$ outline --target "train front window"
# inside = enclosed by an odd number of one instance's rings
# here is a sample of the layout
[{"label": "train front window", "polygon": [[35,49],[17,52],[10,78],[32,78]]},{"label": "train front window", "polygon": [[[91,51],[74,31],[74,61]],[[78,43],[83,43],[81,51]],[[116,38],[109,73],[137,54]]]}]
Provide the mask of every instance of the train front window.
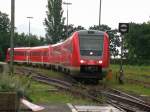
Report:
[{"label": "train front window", "polygon": [[101,56],[102,55],[103,47],[103,35],[80,35],[79,39],[80,43],[80,55],[85,56]]}]

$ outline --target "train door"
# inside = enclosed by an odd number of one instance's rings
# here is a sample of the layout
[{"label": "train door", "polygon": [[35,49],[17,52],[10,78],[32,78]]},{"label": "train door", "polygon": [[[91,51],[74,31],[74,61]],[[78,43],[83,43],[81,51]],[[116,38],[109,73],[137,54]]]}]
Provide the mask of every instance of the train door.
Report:
[{"label": "train door", "polygon": [[26,51],[26,60],[27,64],[30,64],[30,51],[28,51],[30,50]]}]

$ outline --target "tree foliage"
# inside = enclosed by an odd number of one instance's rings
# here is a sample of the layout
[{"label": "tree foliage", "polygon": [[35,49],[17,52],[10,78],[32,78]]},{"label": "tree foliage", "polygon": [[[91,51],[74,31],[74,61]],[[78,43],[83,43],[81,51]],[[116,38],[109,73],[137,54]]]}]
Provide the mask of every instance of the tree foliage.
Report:
[{"label": "tree foliage", "polygon": [[111,56],[115,57],[114,58],[119,55],[121,55],[119,53],[119,49],[118,49],[120,46],[121,41],[120,36],[118,33],[118,31],[116,28],[115,30],[107,31],[108,34],[110,39],[110,48]]},{"label": "tree foliage", "polygon": [[[81,30],[85,30],[85,28],[79,25],[80,26],[74,26],[73,24],[69,24],[68,27],[68,35],[71,36],[73,32]],[[62,38],[63,40],[67,39],[67,33],[66,35],[67,30],[67,26],[65,24],[64,27]]]},{"label": "tree foliage", "polygon": [[[7,49],[10,47],[10,21],[7,14],[0,12],[0,60],[2,60],[0,61],[5,60],[6,54]],[[44,45],[46,44],[46,40],[42,37],[37,37],[36,35],[32,35],[32,33],[29,39],[29,36],[23,33],[21,34],[17,34],[19,33],[15,32],[14,39],[14,47],[26,47],[30,44],[28,44],[30,40],[31,47],[32,46],[37,46]]]},{"label": "tree foliage", "polygon": [[33,35],[31,33],[30,37],[27,35],[23,33],[19,34],[17,32],[15,33],[14,42],[14,46],[17,47],[28,47],[29,43],[30,40],[30,45],[31,47],[35,46],[39,46],[44,45],[46,44],[46,40],[42,37],[37,37],[39,36]]},{"label": "tree foliage", "polygon": [[60,40],[61,40],[63,32],[64,20],[66,19],[62,17],[63,15],[62,4],[62,0],[48,0],[48,6],[47,4],[48,11],[46,11],[47,17],[46,19],[45,17],[44,25],[46,26],[45,30],[46,28],[46,38],[49,44],[50,43],[56,43]]},{"label": "tree foliage", "polygon": [[111,28],[107,25],[102,25],[104,24],[100,25],[101,26],[97,25],[91,26],[89,28],[90,30],[94,30],[107,31],[111,30]]},{"label": "tree foliage", "polygon": [[5,55],[8,47],[9,47],[10,33],[10,21],[7,14],[3,13],[0,11],[0,57],[1,55],[0,59],[3,60],[5,59]]},{"label": "tree foliage", "polygon": [[150,63],[150,23],[148,22],[149,23],[138,24],[134,23],[130,23],[130,31],[125,37],[125,46],[128,50],[127,58],[131,61],[129,62],[136,63]]}]

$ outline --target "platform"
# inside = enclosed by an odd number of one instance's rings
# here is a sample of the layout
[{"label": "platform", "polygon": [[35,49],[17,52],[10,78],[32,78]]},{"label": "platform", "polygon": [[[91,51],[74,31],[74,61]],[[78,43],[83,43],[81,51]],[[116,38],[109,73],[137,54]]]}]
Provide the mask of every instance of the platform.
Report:
[{"label": "platform", "polygon": [[[68,104],[38,104],[41,106],[45,108],[41,111],[35,111],[38,112],[122,112],[120,111],[119,110],[115,108],[110,105],[96,105],[98,106],[92,105],[74,105],[70,103],[66,103]],[[26,107],[26,110],[24,107],[25,111],[22,110],[22,111],[19,112],[35,112],[30,110],[29,111]]]}]

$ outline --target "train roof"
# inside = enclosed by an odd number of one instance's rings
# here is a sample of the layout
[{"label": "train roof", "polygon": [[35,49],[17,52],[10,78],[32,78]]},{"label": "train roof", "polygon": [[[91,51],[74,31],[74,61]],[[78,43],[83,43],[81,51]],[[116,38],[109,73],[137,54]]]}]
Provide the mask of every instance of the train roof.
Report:
[{"label": "train roof", "polygon": [[[13,49],[17,50],[24,49],[29,49],[31,47],[18,47]],[[10,50],[10,48],[7,49]]]},{"label": "train roof", "polygon": [[32,47],[29,49],[40,49],[49,48],[51,46],[49,45],[45,46],[40,46]]},{"label": "train roof", "polygon": [[54,47],[62,44],[64,41],[63,42],[59,42],[55,44],[50,45],[53,47]]},{"label": "train roof", "polygon": [[91,35],[104,35],[105,32],[104,31],[94,30],[81,30],[76,32],[80,33],[78,34],[81,35],[88,35],[86,34]]},{"label": "train roof", "polygon": [[[17,47],[13,49],[16,50],[21,50],[32,49],[36,49],[45,48],[49,48],[51,46],[49,45],[45,46],[41,46],[31,47]],[[10,48],[7,49],[10,50]]]}]

